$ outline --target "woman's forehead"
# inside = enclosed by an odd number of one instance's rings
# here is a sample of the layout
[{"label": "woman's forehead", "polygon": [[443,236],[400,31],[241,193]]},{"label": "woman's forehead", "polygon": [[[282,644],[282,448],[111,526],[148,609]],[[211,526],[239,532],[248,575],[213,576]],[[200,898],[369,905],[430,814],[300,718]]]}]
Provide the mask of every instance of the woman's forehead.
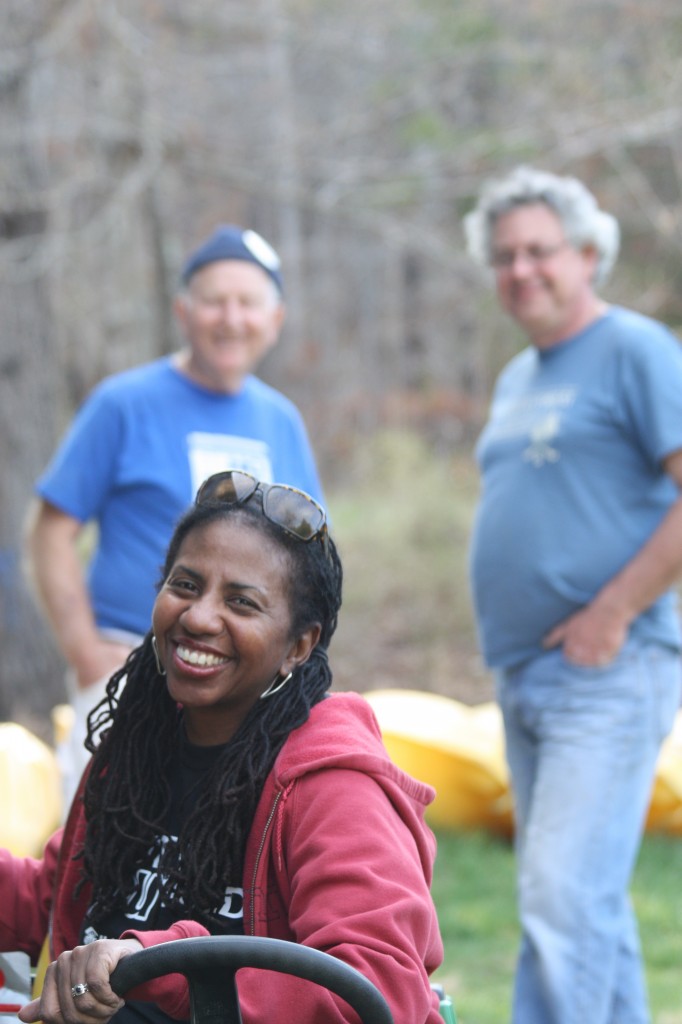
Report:
[{"label": "woman's forehead", "polygon": [[269,572],[274,575],[290,574],[290,558],[288,548],[275,537],[260,520],[244,516],[236,512],[227,516],[223,516],[195,526],[184,538],[178,549],[174,564],[185,561],[189,558],[198,559],[217,572],[224,566],[238,564],[245,567],[251,564],[261,574]]}]

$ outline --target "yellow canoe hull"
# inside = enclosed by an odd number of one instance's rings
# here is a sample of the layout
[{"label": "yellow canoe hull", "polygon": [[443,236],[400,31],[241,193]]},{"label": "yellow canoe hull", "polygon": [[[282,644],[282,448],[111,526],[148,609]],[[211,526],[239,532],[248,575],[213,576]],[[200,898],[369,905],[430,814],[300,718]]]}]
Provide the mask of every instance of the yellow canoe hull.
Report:
[{"label": "yellow canoe hull", "polygon": [[439,695],[412,690],[376,690],[363,694],[373,708],[381,729],[385,746],[394,762],[409,774],[433,786],[437,796],[427,811],[427,819],[434,828],[484,828],[508,836],[514,828],[508,775],[497,709],[493,703],[471,707]]},{"label": "yellow canoe hull", "polygon": [[[383,689],[363,694],[375,711],[389,755],[404,771],[436,788],[436,798],[427,811],[427,819],[434,828],[453,829],[483,828],[504,836],[512,836],[514,827],[512,796],[504,751],[504,738],[501,714],[494,701],[472,707],[443,696],[415,690]],[[673,731],[663,744],[658,763],[646,825],[648,831],[682,835],[682,709],[678,714]]]},{"label": "yellow canoe hull", "polygon": [[31,732],[19,724],[6,722],[0,724],[0,845],[18,856],[40,856],[45,842],[61,822],[61,791],[60,776],[55,753]]}]

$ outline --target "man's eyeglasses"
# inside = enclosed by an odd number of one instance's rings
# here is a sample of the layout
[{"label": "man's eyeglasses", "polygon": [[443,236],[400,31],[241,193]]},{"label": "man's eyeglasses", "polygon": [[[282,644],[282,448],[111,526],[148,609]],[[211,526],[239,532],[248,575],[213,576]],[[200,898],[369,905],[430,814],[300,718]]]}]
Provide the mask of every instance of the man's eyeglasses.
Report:
[{"label": "man's eyeglasses", "polygon": [[241,504],[247,502],[257,491],[261,492],[263,513],[270,520],[292,536],[304,542],[320,539],[324,545],[325,555],[329,555],[327,536],[326,514],[323,508],[310,496],[301,490],[279,483],[272,484],[260,482],[250,474],[242,471],[228,470],[209,476],[201,485],[196,496],[195,505],[203,505],[210,503]]},{"label": "man's eyeglasses", "polygon": [[515,249],[493,249],[490,258],[490,265],[496,269],[507,269],[512,267],[518,258],[522,258],[535,265],[541,264],[549,260],[570,244],[566,239],[554,245],[532,245]]}]

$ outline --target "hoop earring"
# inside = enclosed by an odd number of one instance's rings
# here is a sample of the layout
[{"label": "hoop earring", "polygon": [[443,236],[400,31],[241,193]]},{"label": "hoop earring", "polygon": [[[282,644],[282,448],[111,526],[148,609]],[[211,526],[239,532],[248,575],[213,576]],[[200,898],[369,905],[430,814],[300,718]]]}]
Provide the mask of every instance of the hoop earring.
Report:
[{"label": "hoop earring", "polygon": [[286,677],[278,682],[278,677],[276,677],[270,685],[260,696],[261,700],[269,697],[281,690],[289,681],[292,677],[292,671]]},{"label": "hoop earring", "polygon": [[156,663],[158,673],[161,677],[166,675],[166,671],[161,662],[159,655],[157,642],[156,637],[152,633],[151,642],[153,653]]}]

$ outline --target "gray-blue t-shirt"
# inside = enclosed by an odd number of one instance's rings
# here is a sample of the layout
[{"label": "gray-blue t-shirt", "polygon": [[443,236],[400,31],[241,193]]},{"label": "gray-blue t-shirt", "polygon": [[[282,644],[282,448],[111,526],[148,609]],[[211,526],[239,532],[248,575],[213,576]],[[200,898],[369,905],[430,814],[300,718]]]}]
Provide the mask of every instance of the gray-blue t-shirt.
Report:
[{"label": "gray-blue t-shirt", "polygon": [[[475,521],[470,554],[472,590],[483,654],[490,666],[511,666],[539,654],[545,633],[585,604],[628,562],[653,533],[678,495],[677,485],[662,470],[662,459],[682,447],[682,345],[673,334],[650,318],[613,306],[606,315],[575,336],[545,351],[527,348],[509,363],[497,382],[488,422],[475,451],[481,472],[482,491]],[[633,635],[679,648],[681,639],[674,593],[663,595],[632,624]]]}]

